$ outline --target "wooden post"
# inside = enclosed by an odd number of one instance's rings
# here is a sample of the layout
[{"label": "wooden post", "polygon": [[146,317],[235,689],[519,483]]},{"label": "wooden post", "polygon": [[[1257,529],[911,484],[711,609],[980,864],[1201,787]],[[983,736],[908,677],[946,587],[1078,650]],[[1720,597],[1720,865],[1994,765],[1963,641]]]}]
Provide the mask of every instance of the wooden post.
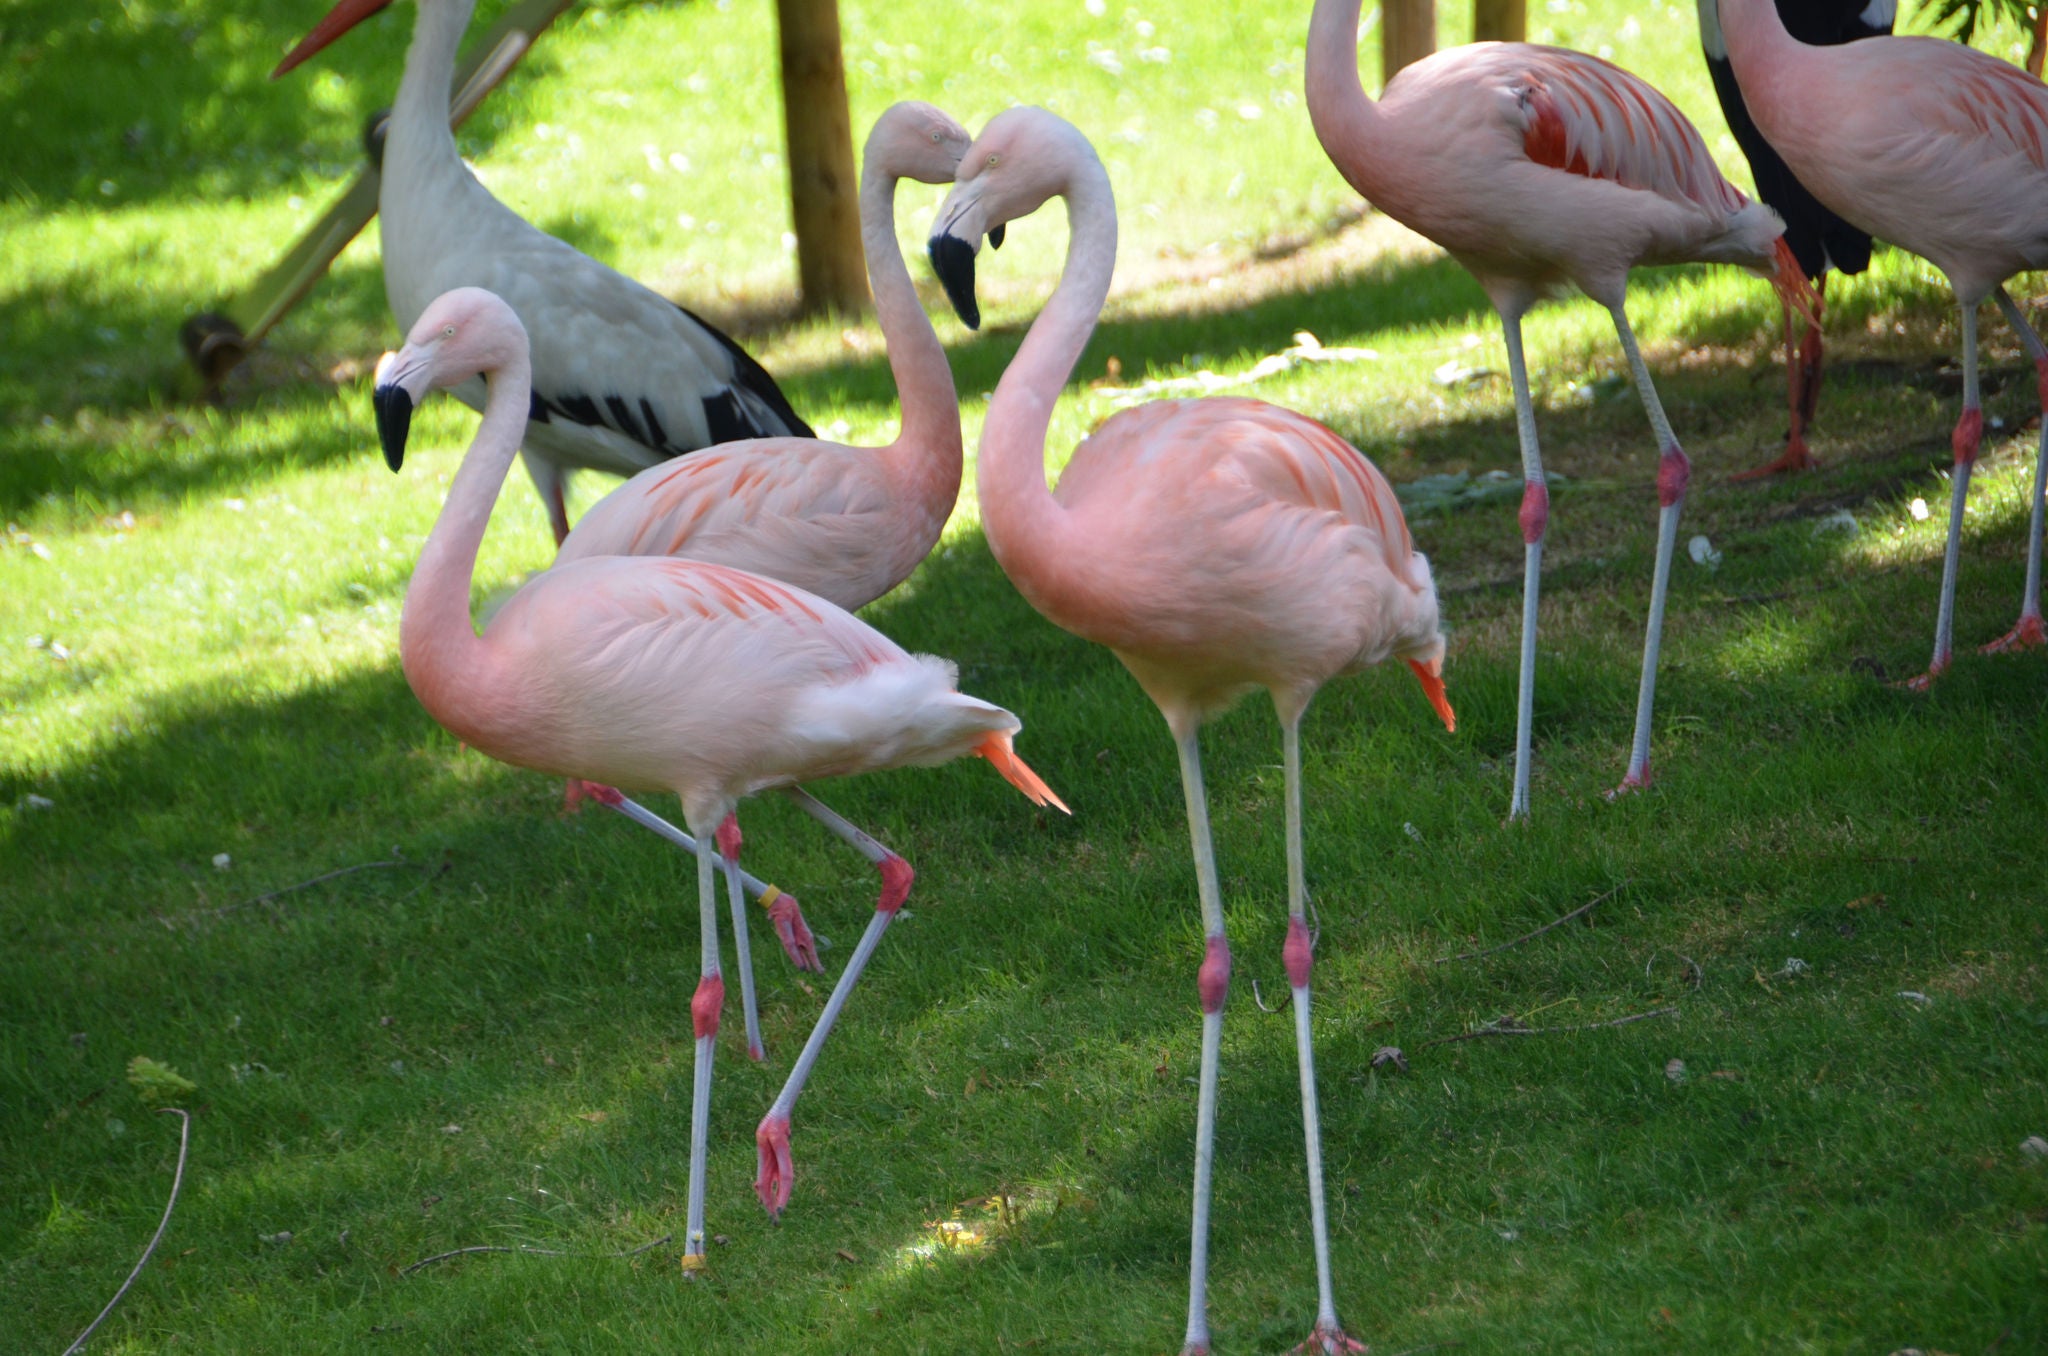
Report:
[{"label": "wooden post", "polygon": [[1474,0],[1474,41],[1526,42],[1526,0]]},{"label": "wooden post", "polygon": [[1435,15],[1434,0],[1382,0],[1381,14],[1383,82],[1389,80],[1403,67],[1429,55],[1435,50]]},{"label": "wooden post", "polygon": [[859,312],[869,301],[860,231],[856,176],[851,144],[850,116],[836,0],[776,0],[793,224],[796,237],[803,313]]}]

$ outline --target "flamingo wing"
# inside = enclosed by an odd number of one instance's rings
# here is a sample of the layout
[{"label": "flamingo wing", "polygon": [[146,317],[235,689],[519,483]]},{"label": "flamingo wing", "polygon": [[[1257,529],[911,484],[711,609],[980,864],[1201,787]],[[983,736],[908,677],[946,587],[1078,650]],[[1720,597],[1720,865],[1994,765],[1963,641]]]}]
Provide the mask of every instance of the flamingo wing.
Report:
[{"label": "flamingo wing", "polygon": [[1515,47],[1516,63],[1509,88],[1514,100],[1509,116],[1521,132],[1524,152],[1532,162],[1586,177],[1602,179],[1724,212],[1737,211],[1749,201],[1721,174],[1696,129],[1664,95],[1638,77],[1591,55],[1532,45]]},{"label": "flamingo wing", "polygon": [[1114,499],[1121,493],[1099,484],[1113,475],[1151,484],[1162,501],[1155,515],[1186,526],[1208,515],[1219,532],[1223,522],[1258,510],[1263,530],[1297,530],[1311,535],[1335,521],[1369,533],[1389,574],[1417,588],[1412,567],[1413,542],[1390,482],[1363,454],[1326,426],[1292,410],[1248,398],[1212,397],[1152,402],[1114,415],[1083,444],[1062,476],[1057,493],[1064,503],[1090,498]]},{"label": "flamingo wing", "polygon": [[710,449],[684,460],[648,468],[586,512],[561,547],[562,560],[604,555],[672,556],[711,561],[763,573],[821,592],[805,578],[822,566],[817,548],[805,550],[779,539],[812,527],[819,534],[846,537],[836,558],[850,561],[861,553],[860,537],[878,532],[890,509],[889,494],[873,460],[831,443],[762,439]]},{"label": "flamingo wing", "polygon": [[[1931,105],[1925,112],[1930,129],[1982,140],[2031,164],[2036,171],[2048,172],[2048,86],[2022,69],[2000,60],[1944,40],[1922,39],[1913,41],[1914,54],[1934,58],[1927,76],[1933,83],[1925,92],[1942,91],[1939,99],[1914,99]],[[1943,50],[1939,55],[1921,48],[1922,41]]]}]

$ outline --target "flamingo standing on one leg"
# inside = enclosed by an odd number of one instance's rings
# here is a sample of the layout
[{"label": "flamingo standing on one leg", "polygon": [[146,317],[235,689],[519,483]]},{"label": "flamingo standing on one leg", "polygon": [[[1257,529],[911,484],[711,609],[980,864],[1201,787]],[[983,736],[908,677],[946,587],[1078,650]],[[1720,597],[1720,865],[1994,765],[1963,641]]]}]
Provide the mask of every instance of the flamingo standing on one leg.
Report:
[{"label": "flamingo standing on one leg", "polygon": [[[1722,0],[1723,32],[1759,129],[1821,201],[1874,236],[1924,257],[1946,275],[1960,307],[1963,347],[1963,408],[1952,437],[1954,462],[1951,510],[1933,653],[1928,670],[1911,684],[1924,690],[1952,661],[1954,599],[1965,498],[1983,430],[1977,367],[1977,308],[1988,295],[1995,300],[2036,364],[2044,418],[2031,499],[2028,557],[2020,616],[2011,632],[1983,648],[1991,652],[2048,644],[2040,603],[2044,481],[2048,483],[2048,351],[2002,285],[2015,273],[2048,267],[2048,87],[2016,67],[1960,44],[1924,37],[1880,37],[1842,47],[1811,47],[1794,40],[1769,4],[1755,0]],[[1816,118],[1823,110],[1834,116],[1824,136]]]},{"label": "flamingo standing on one leg", "polygon": [[1525,582],[1512,818],[1527,816],[1541,556],[1549,508],[1521,339],[1521,318],[1543,292],[1571,283],[1608,309],[1660,448],[1658,542],[1631,754],[1621,791],[1647,784],[1655,683],[1670,565],[1691,464],[1673,435],[1625,313],[1626,281],[1633,266],[1701,261],[1731,263],[1764,275],[1809,318],[1811,292],[1782,237],[1782,223],[1772,209],[1749,201],[1721,175],[1696,130],[1666,98],[1642,80],[1600,59],[1572,51],[1520,43],[1483,43],[1447,49],[1400,70],[1377,104],[1362,91],[1356,55],[1360,0],[1315,0],[1307,44],[1305,95],[1317,137],[1346,180],[1377,207],[1443,247],[1478,279],[1503,321],[1525,479],[1520,521],[1525,542]]},{"label": "flamingo standing on one leg", "polygon": [[[548,773],[677,792],[697,843],[702,963],[691,1007],[696,1040],[686,1268],[704,1265],[703,1200],[711,1070],[723,997],[711,841],[744,795],[819,778],[980,754],[1037,804],[1060,803],[1012,750],[1015,715],[954,690],[951,663],[908,653],[833,604],[793,587],[723,566],[658,558],[612,557],[568,563],[531,578],[477,635],[468,604],[477,548],[518,444],[530,392],[525,332],[508,305],[481,289],[461,289],[431,303],[401,349],[380,366],[380,386],[420,394],[450,373],[487,379],[485,412],[409,585],[401,621],[401,655],[408,682],[430,714],[465,743],[499,760]],[[839,1007],[831,1004],[806,1049],[820,1045]],[[726,857],[727,885],[736,908],[741,891],[736,864]],[[838,989],[850,988],[858,969],[850,963]]]},{"label": "flamingo standing on one leg", "polygon": [[[903,411],[899,436],[881,448],[855,448],[810,438],[768,438],[728,444],[650,468],[615,489],[585,513],[561,544],[556,563],[609,556],[664,556],[722,563],[798,586],[852,612],[887,593],[908,577],[934,547],[957,500],[963,460],[958,403],[948,359],[917,296],[897,240],[894,203],[900,179],[949,184],[970,137],[954,118],[928,103],[905,100],[883,111],[866,137],[860,203],[864,249],[874,301]],[[764,897],[782,945],[799,968],[820,969],[810,936],[794,897],[755,882],[750,888]],[[411,408],[403,389],[390,388],[378,408],[386,459],[396,471],[402,464]],[[686,836],[611,788],[571,781],[568,804],[587,794],[691,850]],[[855,844],[882,871],[886,906],[892,912],[906,898],[914,873],[900,857],[863,836]],[[741,987],[750,1054],[763,1056],[742,914],[733,922],[741,940]],[[843,823],[806,794],[797,803],[836,832]],[[732,831],[721,838],[720,849],[736,855],[741,839]]]},{"label": "flamingo standing on one leg", "polygon": [[1207,1244],[1221,1019],[1231,966],[1199,764],[1198,727],[1253,687],[1269,690],[1284,733],[1289,915],[1284,957],[1293,992],[1320,1310],[1308,1347],[1327,1353],[1363,1350],[1338,1324],[1330,1273],[1309,1013],[1311,958],[1301,844],[1300,718],[1325,681],[1396,656],[1411,663],[1447,726],[1455,724],[1439,678],[1444,647],[1430,568],[1412,544],[1392,487],[1360,452],[1306,416],[1238,397],[1159,402],[1119,412],[1089,434],[1049,493],[1043,466],[1046,431],[1059,394],[1095,325],[1112,279],[1117,231],[1110,181],[1090,144],[1072,125],[1039,108],[1013,108],[994,117],[962,160],[959,180],[938,216],[929,252],[964,321],[978,325],[972,270],[980,242],[1057,195],[1065,200],[1072,233],[1064,275],[991,397],[978,463],[978,489],[988,542],[1003,570],[1038,611],[1063,628],[1110,647],[1158,706],[1177,742],[1207,941],[1198,983],[1204,1023],[1198,1110],[1187,1353],[1207,1353]]},{"label": "flamingo standing on one leg", "polygon": [[[1816,290],[1815,315],[1821,314],[1828,270],[1857,275],[1868,267],[1872,237],[1821,204],[1798,179],[1755,126],[1734,73],[1720,29],[1719,0],[1697,0],[1701,44],[1724,116],[1752,171],[1759,196],[1784,218],[1786,242]],[[1822,373],[1822,331],[1818,324],[1806,326],[1803,338],[1795,342],[1793,308],[1785,307],[1790,423],[1785,451],[1771,463],[1731,477],[1741,481],[1814,466],[1804,435],[1815,415]],[[1891,33],[1896,0],[1776,0],[1779,15],[1804,43],[1831,46]],[[1831,110],[1833,121],[1841,120],[1842,110]]]},{"label": "flamingo standing on one leg", "polygon": [[[559,544],[567,534],[566,486],[570,470],[581,467],[626,475],[707,445],[755,436],[811,433],[765,370],[734,341],[701,318],[533,227],[487,192],[461,160],[448,122],[454,61],[475,0],[421,0],[382,154],[379,201],[386,294],[401,331],[408,331],[432,299],[453,288],[477,285],[499,294],[520,315],[531,337],[533,387],[521,451]],[[341,0],[271,73],[279,77],[390,4],[392,0]],[[455,392],[471,408],[481,409],[486,393],[474,380]]]}]

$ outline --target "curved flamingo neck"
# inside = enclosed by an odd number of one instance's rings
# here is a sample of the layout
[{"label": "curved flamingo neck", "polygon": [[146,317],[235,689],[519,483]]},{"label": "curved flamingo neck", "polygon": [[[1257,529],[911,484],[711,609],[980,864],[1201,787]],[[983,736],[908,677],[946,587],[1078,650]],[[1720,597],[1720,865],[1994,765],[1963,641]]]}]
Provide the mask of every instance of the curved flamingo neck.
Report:
[{"label": "curved flamingo neck", "polygon": [[956,501],[964,461],[957,393],[947,356],[918,297],[897,238],[894,205],[900,174],[884,154],[868,154],[863,167],[859,205],[869,282],[901,408],[901,431],[889,450],[906,453],[901,469],[919,502],[943,503],[947,515]]},{"label": "curved flamingo neck", "polygon": [[530,360],[523,350],[507,358],[496,372],[486,373],[488,392],[480,426],[453,480],[439,517],[424,544],[404,601],[400,630],[401,661],[409,683],[432,715],[459,736],[471,738],[459,694],[475,691],[489,657],[489,645],[476,634],[469,609],[475,561],[493,508],[525,430],[530,400]]},{"label": "curved flamingo neck", "polygon": [[1051,578],[1088,555],[1068,538],[1076,531],[1066,510],[1054,499],[1045,480],[1044,449],[1053,409],[1096,324],[1110,288],[1117,247],[1117,223],[1108,174],[1084,142],[1073,148],[1066,182],[1059,194],[1066,202],[1071,240],[1060,281],[1003,375],[988,405],[977,468],[977,490],[986,537],[999,563],[1027,598],[1036,602]]},{"label": "curved flamingo neck", "polygon": [[1384,120],[1380,109],[1363,88],[1358,59],[1358,26],[1362,0],[1315,0],[1306,47],[1305,97],[1314,131],[1331,160],[1354,188],[1371,200],[1379,196],[1367,186],[1375,159],[1372,153],[1372,139]]}]

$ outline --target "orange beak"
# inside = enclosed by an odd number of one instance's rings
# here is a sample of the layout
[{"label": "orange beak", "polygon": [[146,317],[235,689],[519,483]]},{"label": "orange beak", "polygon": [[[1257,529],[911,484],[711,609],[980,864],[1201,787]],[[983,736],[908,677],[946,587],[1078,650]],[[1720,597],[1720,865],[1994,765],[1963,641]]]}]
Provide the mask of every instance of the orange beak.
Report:
[{"label": "orange beak", "polygon": [[297,46],[281,60],[269,77],[274,80],[293,69],[362,21],[389,6],[392,0],[341,0]]},{"label": "orange beak", "polygon": [[1411,659],[1406,661],[1415,673],[1433,707],[1446,726],[1447,731],[1455,732],[1456,726],[1455,713],[1448,700],[1444,684],[1438,672],[1433,670],[1433,666]]}]

